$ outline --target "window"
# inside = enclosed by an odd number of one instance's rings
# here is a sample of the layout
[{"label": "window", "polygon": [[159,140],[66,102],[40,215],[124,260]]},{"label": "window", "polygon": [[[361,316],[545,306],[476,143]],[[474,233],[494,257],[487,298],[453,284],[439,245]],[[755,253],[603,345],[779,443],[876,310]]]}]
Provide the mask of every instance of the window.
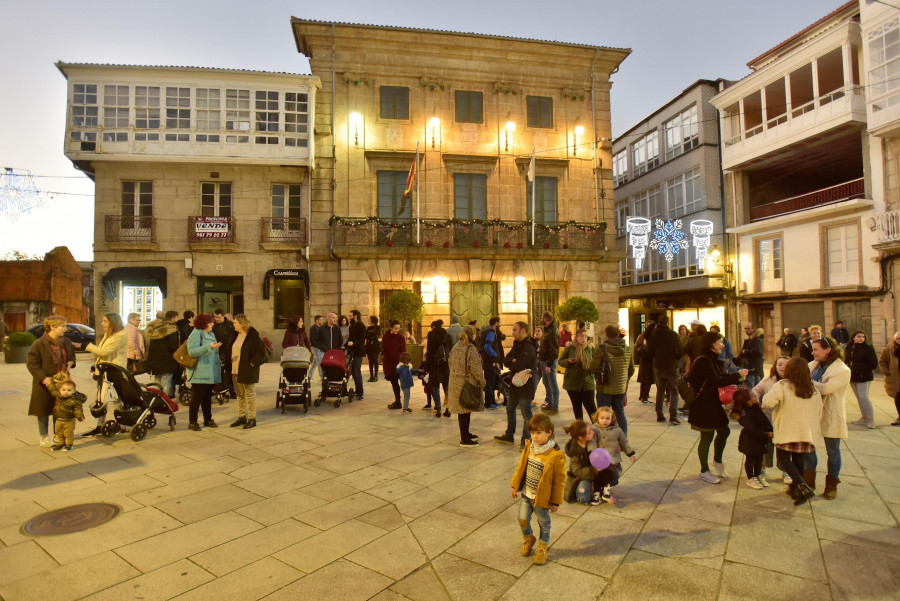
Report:
[{"label": "window", "polygon": [[634,166],[634,173],[635,177],[659,165],[659,140],[658,131],[653,131],[640,139],[632,146],[632,162]]},{"label": "window", "polygon": [[122,229],[150,228],[151,224],[153,197],[153,181],[122,181],[121,203]]},{"label": "window", "polygon": [[826,228],[827,285],[832,287],[856,285],[860,284],[859,271],[860,250],[859,243],[859,233],[858,224],[849,224],[841,226]]},{"label": "window", "polygon": [[301,214],[301,192],[302,186],[298,184],[272,184],[272,205],[271,214],[273,218],[272,230],[299,230]]},{"label": "window", "polygon": [[478,219],[487,220],[487,176],[482,174],[454,174],[454,216],[458,219],[469,220]]},{"label": "window", "polygon": [[197,88],[195,91],[196,113],[195,127],[199,130],[218,130],[221,128],[220,117],[220,90],[212,88]]},{"label": "window", "polygon": [[[159,129],[161,124],[160,109],[160,87],[156,86],[135,86],[135,129]],[[133,134],[136,141],[159,141],[159,133],[149,133],[142,132]]]},{"label": "window", "polygon": [[883,25],[872,29],[867,35],[869,62],[870,67],[869,74],[870,97],[873,113],[900,103],[900,42],[900,18],[894,18]]},{"label": "window", "polygon": [[667,219],[676,219],[701,208],[702,194],[699,166],[688,172],[666,181]]},{"label": "window", "polygon": [[[664,208],[660,186],[655,186],[635,195],[633,199],[633,215],[645,217],[655,224],[656,219],[662,219]],[[635,270],[634,280],[636,284],[665,280],[665,258],[656,251],[647,247],[642,267]],[[631,262],[634,260],[629,257],[627,261]],[[634,264],[629,262],[629,266]]]},{"label": "window", "polygon": [[129,86],[109,85],[104,85],[104,114],[103,125],[105,129],[116,128],[126,128],[129,124]]},{"label": "window", "polygon": [[626,235],[626,226],[627,220],[631,215],[631,205],[626,201],[624,202],[617,203],[616,208],[616,236],[621,237]]},{"label": "window", "polygon": [[98,122],[99,111],[98,104],[98,86],[95,84],[73,84],[72,111],[72,121],[71,125],[74,127],[98,127]]},{"label": "window", "polygon": [[308,97],[307,93],[287,92],[285,94],[285,137],[284,142],[286,147],[308,147]]},{"label": "window", "polygon": [[699,145],[699,136],[697,106],[695,104],[664,124],[665,136],[665,159],[669,160]]},{"label": "window", "polygon": [[[255,91],[255,110],[256,132],[278,133],[279,129],[279,92],[275,91]],[[279,141],[277,136],[256,135],[254,141],[258,144],[278,144]]]},{"label": "window", "polygon": [[[251,128],[250,109],[250,91],[246,89],[226,89],[225,104],[225,127],[226,131],[240,132],[249,132]],[[249,135],[226,135],[226,143],[249,143]]]},{"label": "window", "polygon": [[626,258],[619,262],[619,267],[620,285],[625,286],[632,285],[634,282],[634,273],[630,259]]},{"label": "window", "polygon": [[[190,129],[190,88],[184,87],[166,87],[166,129]],[[185,133],[185,140],[177,139],[172,141],[188,141]],[[169,135],[165,139],[170,140]]]},{"label": "window", "polygon": [[774,238],[759,241],[757,249],[757,269],[758,291],[765,292],[783,290],[783,255],[781,238]]},{"label": "window", "polygon": [[378,183],[377,195],[378,211],[378,217],[383,219],[402,220],[412,219],[412,206],[411,197],[403,197],[406,186],[407,172],[403,171],[378,171],[377,175]]},{"label": "window", "polygon": [[483,123],[483,93],[474,91],[455,91],[455,121],[461,123]]},{"label": "window", "polygon": [[628,181],[627,162],[627,151],[623,149],[623,150],[617,153],[613,157],[613,164],[614,184],[617,186]]},{"label": "window", "polygon": [[205,217],[230,217],[232,214],[232,188],[231,183],[217,182],[205,182],[201,184],[201,215]]},{"label": "window", "polygon": [[553,102],[551,97],[531,96],[526,97],[527,111],[527,126],[531,128],[553,128]]},{"label": "window", "polygon": [[693,276],[702,275],[703,271],[702,266],[697,264],[695,250],[690,247],[687,249],[682,249],[674,256],[672,261],[669,265],[669,279],[673,279]]},{"label": "window", "polygon": [[[553,177],[535,177],[534,185],[537,202],[534,208],[535,223],[554,227],[557,223],[557,207],[558,203],[557,194],[557,178]],[[529,210],[529,220],[531,219],[532,211],[532,183],[526,180],[527,195],[526,193],[527,206]]]},{"label": "window", "polygon": [[380,118],[385,119],[396,119],[409,120],[409,90],[407,87],[389,86],[382,86],[379,88],[380,104]]}]

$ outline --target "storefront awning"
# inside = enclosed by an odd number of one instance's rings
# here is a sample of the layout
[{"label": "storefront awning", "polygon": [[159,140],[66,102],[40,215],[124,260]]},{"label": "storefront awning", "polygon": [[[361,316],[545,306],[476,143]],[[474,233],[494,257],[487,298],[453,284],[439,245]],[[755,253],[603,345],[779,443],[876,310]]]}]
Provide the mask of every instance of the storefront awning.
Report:
[{"label": "storefront awning", "polygon": [[102,282],[103,291],[108,299],[115,299],[117,295],[118,283],[123,282],[128,285],[139,286],[155,286],[159,288],[163,297],[167,297],[167,272],[165,267],[118,267],[109,270],[103,277]]},{"label": "storefront awning", "polygon": [[270,299],[270,282],[272,278],[281,279],[300,279],[304,281],[307,301],[309,300],[310,280],[308,269],[271,269],[266,272],[263,282],[263,299]]}]

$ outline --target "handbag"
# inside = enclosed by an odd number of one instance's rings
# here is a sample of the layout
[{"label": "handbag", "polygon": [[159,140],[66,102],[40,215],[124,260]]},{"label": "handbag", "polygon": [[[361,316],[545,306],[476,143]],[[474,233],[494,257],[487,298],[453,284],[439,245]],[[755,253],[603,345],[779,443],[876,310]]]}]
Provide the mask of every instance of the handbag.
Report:
[{"label": "handbag", "polygon": [[720,401],[723,405],[727,405],[733,402],[735,392],[737,391],[738,387],[737,385],[726,385],[728,386],[718,387],[718,396]]},{"label": "handbag", "polygon": [[678,375],[676,379],[676,387],[680,396],[684,401],[684,409],[689,411],[691,406],[700,395],[704,389],[708,381],[708,377],[699,390],[695,393],[689,381],[690,368],[688,372]]},{"label": "handbag", "polygon": [[468,359],[468,352],[471,348],[471,345],[466,352],[466,371],[463,382],[463,386],[459,401],[462,408],[471,411],[476,411],[480,409],[483,398],[482,389],[474,384],[468,382],[467,378],[469,374]]},{"label": "handbag", "polygon": [[198,362],[198,358],[190,355],[187,349],[187,341],[184,341],[172,355],[176,362],[185,367],[191,369],[195,368]]},{"label": "handbag", "polygon": [[142,374],[147,373],[147,361],[143,359],[129,359],[127,368],[134,376]]}]

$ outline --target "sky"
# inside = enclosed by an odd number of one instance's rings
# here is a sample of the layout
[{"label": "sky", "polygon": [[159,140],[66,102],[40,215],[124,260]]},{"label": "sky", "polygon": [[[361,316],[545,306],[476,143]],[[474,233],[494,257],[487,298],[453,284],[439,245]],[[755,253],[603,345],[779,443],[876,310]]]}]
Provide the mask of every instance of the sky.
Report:
[{"label": "sky", "polygon": [[0,167],[32,172],[44,203],[13,221],[0,212],[0,256],[14,250],[36,256],[66,244],[78,261],[91,261],[93,233],[93,185],[63,154],[66,102],[66,80],[53,64],[57,61],[201,66],[309,73],[308,61],[295,50],[289,17],[471,32],[633,49],[612,79],[612,135],[623,133],[698,79],[739,79],[750,73],[745,63],[842,5],[841,0],[619,0],[417,0],[332,0],[325,2],[266,0],[156,0],[150,3],[131,0],[0,0],[3,24],[0,51]]}]

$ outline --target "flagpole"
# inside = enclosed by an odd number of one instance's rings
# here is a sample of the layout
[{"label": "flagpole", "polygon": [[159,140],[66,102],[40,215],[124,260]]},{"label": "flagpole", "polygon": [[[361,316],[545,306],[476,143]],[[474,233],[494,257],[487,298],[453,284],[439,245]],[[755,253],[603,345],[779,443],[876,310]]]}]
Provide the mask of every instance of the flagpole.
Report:
[{"label": "flagpole", "polygon": [[415,167],[416,181],[416,243],[420,244],[420,223],[419,182],[418,164],[419,162],[419,143],[417,140],[416,147]]},{"label": "flagpole", "polygon": [[[534,246],[535,242],[535,233],[536,211],[536,205],[535,186],[536,176],[534,172],[536,169],[532,171],[531,185],[532,189],[532,220],[531,245]],[[535,149],[533,146],[531,165],[535,165]]]}]

